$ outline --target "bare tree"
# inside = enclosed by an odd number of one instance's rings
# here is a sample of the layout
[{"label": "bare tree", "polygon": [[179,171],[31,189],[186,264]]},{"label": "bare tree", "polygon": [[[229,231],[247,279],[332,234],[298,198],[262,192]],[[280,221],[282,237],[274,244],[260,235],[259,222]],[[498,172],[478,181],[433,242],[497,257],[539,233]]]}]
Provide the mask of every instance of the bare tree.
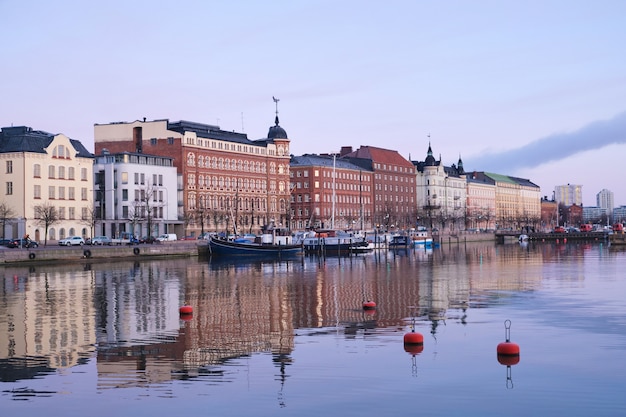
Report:
[{"label": "bare tree", "polygon": [[15,219],[15,212],[5,203],[0,203],[0,224],[3,240],[5,237],[5,230],[6,226],[12,224]]},{"label": "bare tree", "polygon": [[60,221],[56,207],[48,203],[43,203],[45,204],[38,205],[34,207],[35,217],[35,223],[45,229],[44,240],[44,246],[47,246],[47,242],[48,232],[49,228]]},{"label": "bare tree", "polygon": [[89,226],[91,232],[91,236],[93,239],[94,235],[94,229],[96,229],[97,223],[100,217],[99,209],[92,206],[88,206],[86,212],[85,216],[81,217],[80,223]]}]

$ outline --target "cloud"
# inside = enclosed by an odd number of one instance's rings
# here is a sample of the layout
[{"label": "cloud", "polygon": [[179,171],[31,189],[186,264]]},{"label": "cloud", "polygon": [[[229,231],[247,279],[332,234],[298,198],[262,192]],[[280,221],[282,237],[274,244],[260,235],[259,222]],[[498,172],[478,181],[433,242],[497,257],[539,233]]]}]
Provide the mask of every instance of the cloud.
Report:
[{"label": "cloud", "polygon": [[504,173],[512,173],[520,169],[536,167],[551,162],[561,160],[582,152],[599,149],[609,145],[626,143],[626,111],[611,119],[593,122],[574,132],[554,134],[537,140],[518,148],[499,153],[484,154],[475,158],[469,157],[464,161],[465,169]]}]

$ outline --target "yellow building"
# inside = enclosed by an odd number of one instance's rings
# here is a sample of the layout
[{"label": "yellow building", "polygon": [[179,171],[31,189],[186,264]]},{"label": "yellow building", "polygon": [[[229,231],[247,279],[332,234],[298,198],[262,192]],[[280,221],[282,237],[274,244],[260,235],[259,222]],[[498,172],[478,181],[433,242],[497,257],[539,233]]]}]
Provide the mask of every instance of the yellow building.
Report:
[{"label": "yellow building", "polygon": [[[29,127],[5,127],[0,130],[0,171],[1,173],[0,206],[3,210],[0,228],[5,227],[0,232],[7,238],[18,238],[28,234],[30,238],[42,243],[46,240],[56,240],[75,235],[88,237],[90,232],[89,220],[93,207],[92,197],[93,183],[93,156],[78,140],[73,140],[62,134],[54,134],[34,130]],[[49,218],[47,235],[45,218]]]}]

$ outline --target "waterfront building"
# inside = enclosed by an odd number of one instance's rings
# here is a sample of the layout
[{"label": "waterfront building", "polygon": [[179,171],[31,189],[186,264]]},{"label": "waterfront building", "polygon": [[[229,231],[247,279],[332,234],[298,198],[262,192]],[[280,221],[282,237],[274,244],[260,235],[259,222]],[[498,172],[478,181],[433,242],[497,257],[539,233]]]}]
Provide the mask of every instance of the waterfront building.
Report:
[{"label": "waterfront building", "polygon": [[613,209],[613,222],[616,223],[624,223],[626,220],[626,206],[622,205]]},{"label": "waterfront building", "polygon": [[467,196],[466,225],[468,229],[488,230],[495,229],[496,217],[496,188],[495,181],[489,177],[485,176],[478,177],[475,172],[466,175],[467,187]]},{"label": "waterfront building", "polygon": [[415,227],[418,215],[416,208],[415,184],[416,178],[415,169],[412,163],[403,157],[396,151],[370,146],[362,146],[354,152],[350,146],[341,147],[340,158],[348,161],[366,171],[372,172],[372,187],[373,201],[372,224],[380,230],[402,230]]},{"label": "waterfront building", "polygon": [[422,223],[432,228],[435,224],[443,230],[448,228],[451,233],[465,228],[467,203],[467,185],[466,176],[461,158],[458,161],[458,165],[453,165],[449,167],[444,166],[440,158],[435,160],[430,143],[429,144],[425,161],[413,161],[416,173],[416,203],[420,219],[424,219]]},{"label": "waterfront building", "polygon": [[290,164],[291,188],[291,228],[301,230],[313,228],[328,228],[368,230],[372,228],[373,212],[373,172],[334,155],[324,155],[307,154],[300,156],[292,156]]},{"label": "waterfront building", "polygon": [[541,199],[541,211],[539,229],[541,231],[548,232],[553,230],[556,226],[560,225],[559,221],[558,212],[558,203],[554,200],[549,200],[545,197]]},{"label": "waterfront building", "polygon": [[104,149],[102,155],[96,156],[94,167],[94,202],[94,225],[97,230],[96,234],[117,237],[124,232],[128,232],[137,237],[155,237],[163,233],[175,233],[183,235],[182,211],[178,213],[177,198],[169,198],[170,194],[176,196],[178,179],[176,169],[173,164],[173,158],[146,154],[125,152],[112,155]]},{"label": "waterfront building", "polygon": [[541,222],[541,196],[540,187],[526,179],[499,174],[483,172],[475,172],[473,175],[480,179],[487,178],[495,184],[496,190],[496,216],[497,228],[518,229],[524,227],[537,227]]},{"label": "waterfront building", "polygon": [[178,195],[170,193],[167,198],[177,201],[179,209],[179,219],[184,221],[184,235],[197,236],[204,230],[234,232],[258,232],[262,227],[286,225],[290,197],[289,178],[290,141],[276,114],[275,125],[270,127],[266,138],[251,141],[246,134],[221,130],[218,126],[186,121],[171,122],[166,120],[124,122],[95,125],[95,153],[100,153],[107,148],[111,153],[132,152],[171,157],[179,178]]},{"label": "waterfront building", "polygon": [[555,187],[555,193],[554,198],[557,204],[562,204],[568,207],[575,204],[581,206],[582,206],[582,185],[566,184],[568,185],[561,185]]},{"label": "waterfront building", "polygon": [[596,196],[596,204],[598,207],[606,209],[607,215],[612,217],[613,213],[613,210],[615,206],[614,201],[614,193],[607,189],[602,189]]},{"label": "waterfront building", "polygon": [[40,242],[61,239],[72,235],[89,236],[89,213],[93,205],[92,197],[93,183],[93,155],[77,140],[71,139],[62,134],[54,134],[22,126],[17,127],[5,127],[0,130],[0,153],[2,176],[2,189],[0,193],[0,204],[8,209],[3,216],[0,234],[6,237],[18,238],[28,234],[30,238]]},{"label": "waterfront building", "polygon": [[582,213],[584,223],[598,224],[607,225],[610,223],[610,218],[607,209],[602,207],[597,207],[584,206]]}]

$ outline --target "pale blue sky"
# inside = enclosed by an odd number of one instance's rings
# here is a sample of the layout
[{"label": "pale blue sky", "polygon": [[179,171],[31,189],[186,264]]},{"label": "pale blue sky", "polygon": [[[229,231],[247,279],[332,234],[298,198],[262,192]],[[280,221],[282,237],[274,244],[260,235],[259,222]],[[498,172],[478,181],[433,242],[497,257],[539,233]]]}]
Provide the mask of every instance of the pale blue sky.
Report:
[{"label": "pale blue sky", "polygon": [[163,118],[218,124],[223,129],[247,133],[250,139],[264,138],[275,117],[272,96],[279,98],[280,123],[290,136],[293,154],[335,152],[342,146],[373,145],[397,150],[404,156],[423,161],[430,139],[434,153],[448,166],[462,157],[466,170],[483,170],[530,179],[542,188],[542,193],[551,197],[555,184],[582,184],[585,205],[595,205],[595,194],[605,187],[615,193],[616,205],[626,204],[626,187],[619,172],[626,156],[626,1],[374,1],[108,1],[104,2],[72,1],[0,0],[0,42],[3,57],[0,67],[0,126],[25,125],[78,139],[93,151],[93,124]]}]

